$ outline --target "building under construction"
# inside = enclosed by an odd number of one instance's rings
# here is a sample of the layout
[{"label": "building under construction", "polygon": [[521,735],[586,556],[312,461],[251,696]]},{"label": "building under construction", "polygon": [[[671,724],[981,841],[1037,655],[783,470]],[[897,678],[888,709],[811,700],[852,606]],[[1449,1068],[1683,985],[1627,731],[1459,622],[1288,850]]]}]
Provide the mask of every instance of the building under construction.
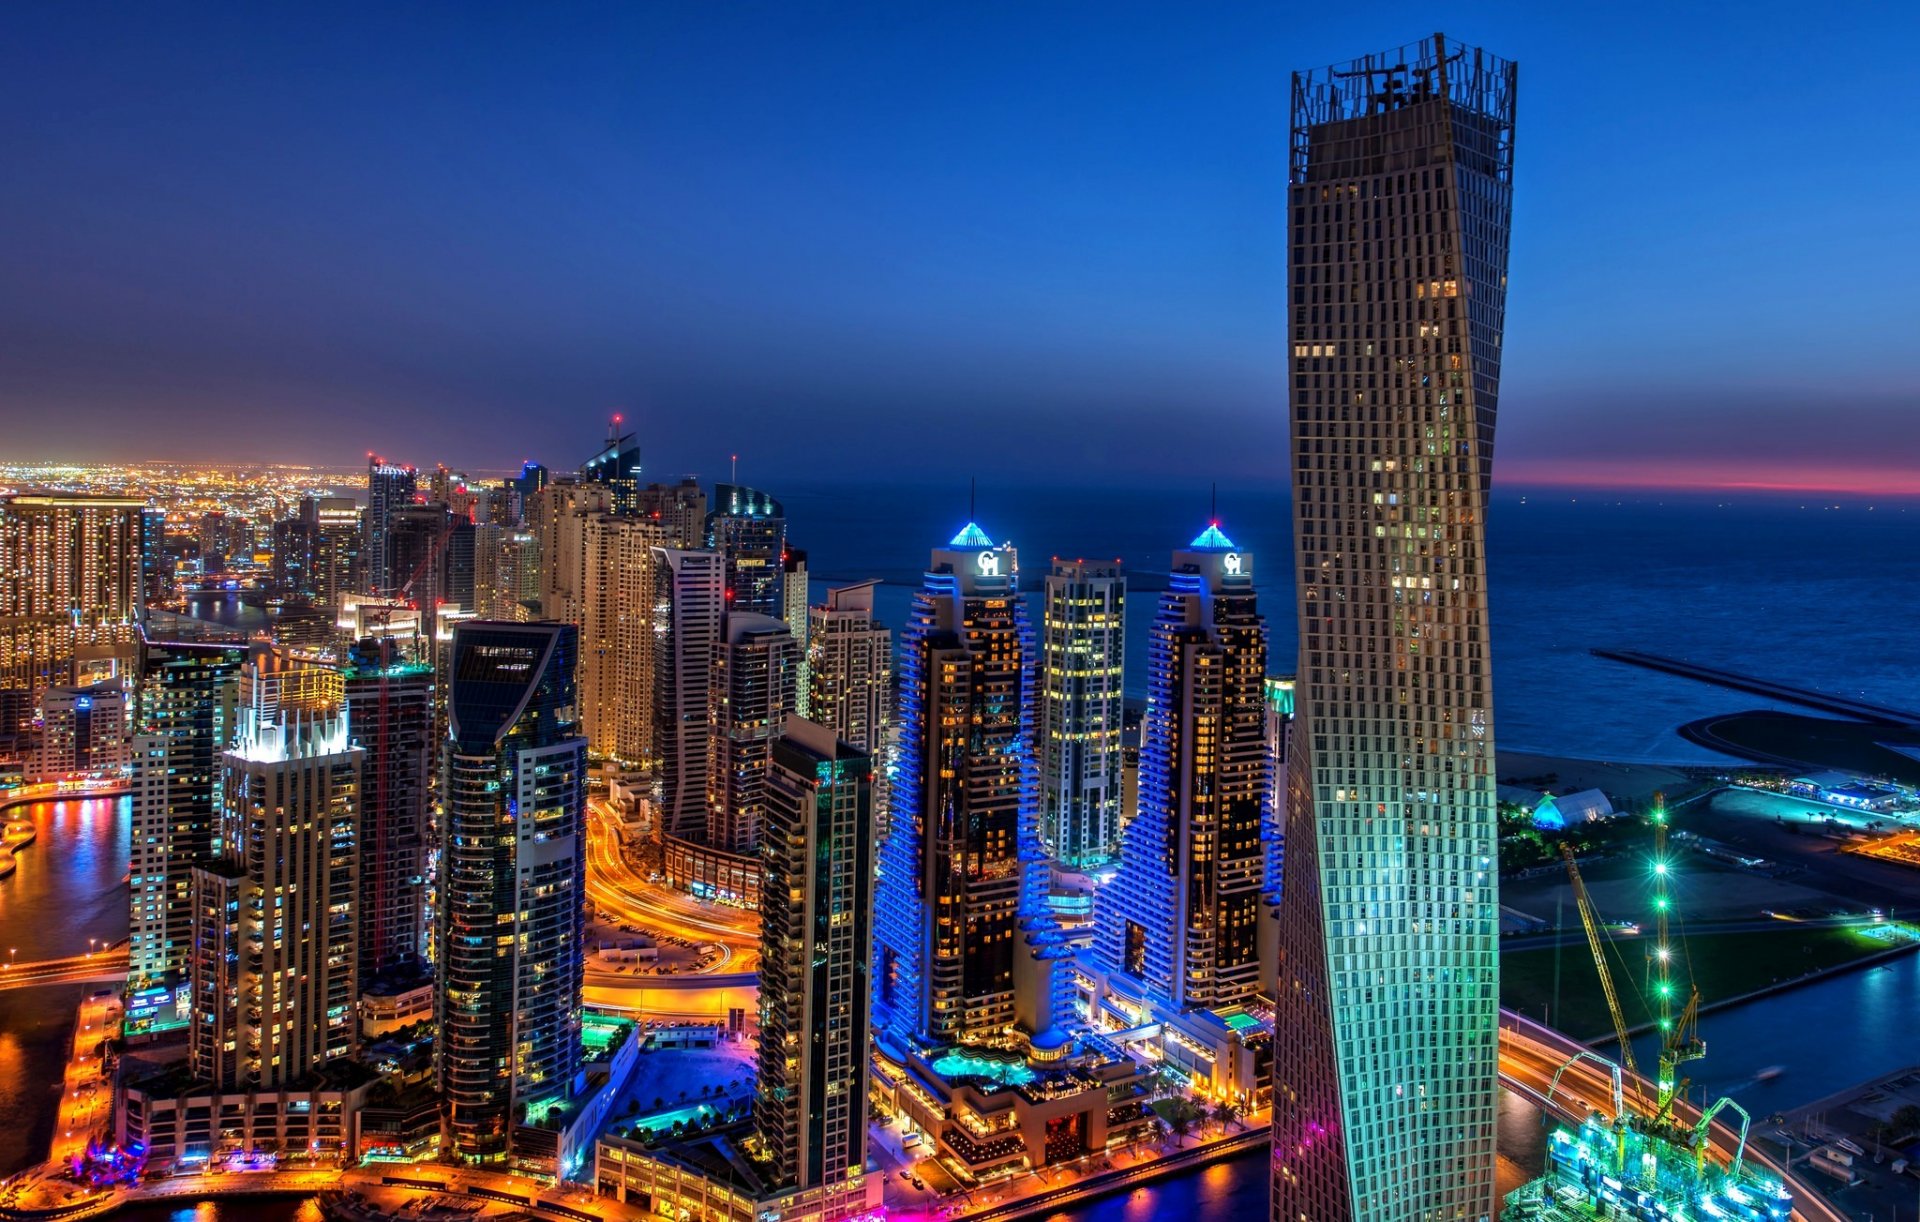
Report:
[{"label": "building under construction", "polygon": [[[1653,809],[1654,851],[1649,865],[1655,933],[1645,952],[1647,1001],[1661,1037],[1659,1059],[1650,1095],[1635,1061],[1627,1024],[1609,962],[1608,941],[1570,850],[1564,850],[1580,914],[1619,1041],[1618,1063],[1589,1053],[1575,1058],[1599,1061],[1612,1076],[1611,1115],[1591,1109],[1576,1127],[1556,1129],[1547,1144],[1545,1174],[1508,1195],[1502,1217],[1507,1222],[1572,1222],[1595,1219],[1635,1219],[1647,1222],[1735,1219],[1757,1222],[1790,1218],[1792,1201],[1782,1181],[1745,1161],[1749,1115],[1726,1097],[1701,1110],[1691,1125],[1679,1114],[1688,1093],[1681,1067],[1706,1055],[1697,1022],[1700,998],[1691,980],[1678,984],[1674,972],[1685,956],[1670,938],[1670,863],[1666,843],[1668,820],[1663,801]],[[1722,1111],[1738,1114],[1738,1139],[1732,1150],[1715,1150],[1711,1126]],[[1549,1094],[1558,1092],[1559,1073]]]}]

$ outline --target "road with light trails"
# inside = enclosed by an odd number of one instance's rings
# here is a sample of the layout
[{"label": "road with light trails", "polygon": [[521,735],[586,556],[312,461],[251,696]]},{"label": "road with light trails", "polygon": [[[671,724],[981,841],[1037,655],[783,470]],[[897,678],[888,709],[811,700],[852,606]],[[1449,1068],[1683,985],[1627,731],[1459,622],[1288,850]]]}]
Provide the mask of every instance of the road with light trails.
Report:
[{"label": "road with light trails", "polygon": [[[1593,1051],[1573,1039],[1513,1012],[1502,1009],[1499,1052],[1500,1083],[1565,1121],[1578,1124],[1585,1116],[1573,1113],[1590,1109],[1609,1119],[1613,1116],[1611,1074],[1589,1058],[1571,1063],[1561,1075],[1559,1089],[1548,1099],[1554,1077],[1575,1053]],[[1744,1158],[1785,1181],[1794,1198],[1793,1222],[1851,1222],[1848,1216],[1823,1199],[1817,1188],[1756,1147],[1750,1132]],[[1710,1131],[1710,1144],[1720,1163],[1730,1163],[1739,1144],[1738,1130],[1717,1119]],[[1700,1109],[1685,1101],[1676,1105],[1676,1118],[1689,1127],[1700,1122]],[[1623,1084],[1629,1108],[1634,1106],[1635,1085],[1630,1079]],[[1641,1097],[1651,1100],[1653,1087],[1642,1082]]]},{"label": "road with light trails", "polygon": [[122,981],[128,974],[128,954],[124,945],[91,953],[84,953],[60,958],[0,965],[0,990],[54,984],[96,981]]},{"label": "road with light trails", "polygon": [[[639,875],[619,851],[619,838],[611,817],[596,803],[590,803],[587,824],[587,894],[594,906],[612,920],[655,934],[696,942],[711,942],[724,950],[713,970],[736,974],[757,972],[760,935],[758,913],[706,903],[649,881]],[[647,977],[650,982],[665,978]]]}]

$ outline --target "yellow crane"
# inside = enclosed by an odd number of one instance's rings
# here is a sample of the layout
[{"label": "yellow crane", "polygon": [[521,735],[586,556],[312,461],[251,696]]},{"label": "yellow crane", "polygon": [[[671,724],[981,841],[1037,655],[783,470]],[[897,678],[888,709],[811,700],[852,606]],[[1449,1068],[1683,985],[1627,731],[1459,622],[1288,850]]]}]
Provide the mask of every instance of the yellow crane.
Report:
[{"label": "yellow crane", "polygon": [[1620,1049],[1620,1063],[1637,1099],[1641,1097],[1640,1078],[1633,1054],[1628,1027],[1606,955],[1602,929],[1570,845],[1562,843],[1561,851],[1572,885],[1577,907],[1603,990]]}]

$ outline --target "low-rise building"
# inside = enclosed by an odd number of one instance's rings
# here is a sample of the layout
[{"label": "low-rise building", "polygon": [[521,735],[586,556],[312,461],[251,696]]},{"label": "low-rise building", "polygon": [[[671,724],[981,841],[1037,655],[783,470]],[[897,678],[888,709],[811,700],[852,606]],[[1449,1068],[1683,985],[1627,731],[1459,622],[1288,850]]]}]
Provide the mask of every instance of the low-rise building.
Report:
[{"label": "low-rise building", "polygon": [[372,1069],[353,1061],[338,1061],[297,1082],[276,1089],[223,1091],[193,1077],[185,1063],[122,1084],[115,1110],[115,1141],[121,1148],[145,1158],[148,1167],[292,1164],[321,1166],[349,1164],[361,1157],[359,1114],[381,1079]]},{"label": "low-rise building", "polygon": [[955,1047],[926,1057],[911,1053],[903,1064],[881,1056],[874,1061],[875,1094],[929,1141],[944,1165],[964,1182],[982,1182],[1099,1153],[1130,1141],[1155,1123],[1148,1099],[1153,1066],[1130,1055],[1117,1043],[1095,1036],[1075,1037],[1052,1063],[979,1049]]},{"label": "low-rise building", "polygon": [[858,1168],[844,1178],[816,1187],[780,1192],[765,1186],[762,1167],[744,1153],[741,1147],[751,1132],[750,1122],[741,1122],[694,1138],[651,1144],[614,1136],[601,1137],[596,1149],[595,1181],[599,1193],[664,1217],[699,1219],[703,1222],[760,1222],[771,1217],[783,1222],[834,1222],[873,1214],[881,1205],[883,1178]]},{"label": "low-rise building", "polygon": [[1103,973],[1082,960],[1069,972],[1076,989],[1076,1011],[1082,1019],[1112,1042],[1144,1049],[1164,1068],[1177,1071],[1192,1092],[1218,1102],[1229,1102],[1248,1112],[1264,1109],[1271,1100],[1273,1019],[1269,1006],[1260,999],[1216,1009],[1175,1010],[1155,998],[1154,991],[1122,973]]}]

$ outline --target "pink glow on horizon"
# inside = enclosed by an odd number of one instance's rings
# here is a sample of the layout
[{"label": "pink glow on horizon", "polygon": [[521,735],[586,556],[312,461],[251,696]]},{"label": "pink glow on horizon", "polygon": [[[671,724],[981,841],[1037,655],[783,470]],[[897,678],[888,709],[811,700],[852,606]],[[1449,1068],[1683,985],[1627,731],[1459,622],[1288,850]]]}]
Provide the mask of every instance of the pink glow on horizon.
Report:
[{"label": "pink glow on horizon", "polygon": [[1835,493],[1888,496],[1920,496],[1920,468],[1909,466],[1845,466],[1829,463],[1804,464],[1781,461],[1726,460],[1722,462],[1674,459],[1527,461],[1497,465],[1496,483],[1506,485],[1725,491],[1800,493]]}]

